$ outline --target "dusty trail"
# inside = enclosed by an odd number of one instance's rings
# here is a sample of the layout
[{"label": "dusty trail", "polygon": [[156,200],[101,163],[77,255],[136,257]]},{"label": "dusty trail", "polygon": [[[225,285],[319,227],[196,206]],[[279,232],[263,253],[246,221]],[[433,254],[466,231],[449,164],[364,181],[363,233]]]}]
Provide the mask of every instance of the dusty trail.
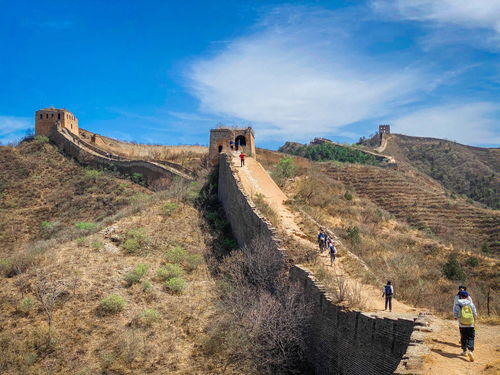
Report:
[{"label": "dusty trail", "polygon": [[[279,219],[282,230],[289,236],[293,236],[295,240],[304,245],[304,247],[317,249],[317,244],[303,233],[297,223],[300,219],[297,214],[293,213],[284,203],[288,198],[265,170],[262,165],[252,158],[246,158],[246,165],[242,168],[237,168],[240,179],[245,190],[252,197],[259,193],[263,195],[266,201],[276,213]],[[379,315],[395,316],[396,315],[407,314],[416,315],[418,311],[414,308],[403,303],[393,299],[393,312],[384,312],[384,301],[382,297],[382,286],[380,290],[370,285],[363,285],[361,289],[362,294],[367,303],[366,310],[369,312],[375,312]],[[346,277],[351,283],[360,282],[349,276],[344,270],[341,257],[338,258],[337,263],[334,267],[330,267],[330,261],[326,252],[318,258],[328,268],[337,275]],[[232,155],[234,164],[239,165],[240,161],[236,153]],[[342,255],[343,248],[338,248],[340,255]]]},{"label": "dusty trail", "polygon": [[[433,332],[427,336],[427,344],[431,351],[426,360],[424,373],[432,375],[500,375],[500,326],[490,326],[478,324],[476,330],[476,339],[475,362],[471,362],[460,356],[459,335],[456,322],[435,317],[433,324]],[[302,232],[297,224],[300,220],[297,214],[293,213],[284,203],[288,198],[272,179],[262,166],[254,158],[246,158],[246,166],[237,169],[243,187],[251,197],[258,193],[262,194],[267,202],[277,214],[283,231],[288,235],[308,247],[318,248],[316,243]],[[377,316],[385,316],[395,318],[411,315],[416,316],[419,310],[393,299],[393,312],[384,312],[384,302],[380,295],[382,291],[370,285],[363,285],[362,292],[368,300],[366,311],[376,313]],[[336,266],[330,269],[338,275],[343,275],[353,282],[358,282],[346,274],[342,266],[342,258],[339,258]],[[329,257],[324,253],[318,258],[329,268]],[[238,156],[235,152],[232,159],[235,165],[241,165]],[[339,249],[341,256],[344,249]]]}]

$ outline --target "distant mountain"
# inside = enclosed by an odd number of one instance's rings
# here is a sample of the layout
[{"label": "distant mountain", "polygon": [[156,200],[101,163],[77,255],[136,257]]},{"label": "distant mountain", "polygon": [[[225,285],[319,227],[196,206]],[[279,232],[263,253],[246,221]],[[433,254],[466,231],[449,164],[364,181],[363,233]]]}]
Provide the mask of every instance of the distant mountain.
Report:
[{"label": "distant mountain", "polygon": [[383,150],[377,150],[394,157],[399,165],[407,163],[440,182],[443,186],[457,194],[462,194],[476,201],[495,209],[500,209],[500,148],[488,148],[472,147],[441,139],[417,137],[396,134],[392,134],[387,137],[387,142]]}]

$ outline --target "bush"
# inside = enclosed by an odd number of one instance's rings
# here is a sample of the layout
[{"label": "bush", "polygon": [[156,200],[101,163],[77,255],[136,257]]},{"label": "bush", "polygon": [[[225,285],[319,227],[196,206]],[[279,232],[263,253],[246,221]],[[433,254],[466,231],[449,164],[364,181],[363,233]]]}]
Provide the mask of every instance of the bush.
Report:
[{"label": "bush", "polygon": [[95,241],[92,243],[92,247],[96,250],[100,250],[99,249],[103,248],[104,245],[103,242],[99,241]]},{"label": "bush", "polygon": [[90,180],[95,180],[100,177],[103,173],[104,172],[96,170],[90,169],[85,171],[85,176],[84,174],[85,179]]},{"label": "bush", "polygon": [[162,206],[161,208],[163,215],[168,216],[168,217],[172,215],[177,208],[177,204],[176,204],[172,202],[168,202],[163,205]]},{"label": "bush", "polygon": [[75,224],[76,228],[82,231],[83,232],[90,232],[94,231],[97,227],[97,224],[92,222],[79,222]]},{"label": "bush", "polygon": [[34,141],[37,143],[42,144],[47,143],[49,142],[49,138],[47,136],[41,135],[37,135],[34,137]]},{"label": "bush", "polygon": [[25,314],[27,314],[32,310],[33,306],[34,303],[32,299],[28,297],[24,297],[19,303],[17,307],[17,310],[22,313]]},{"label": "bush", "polygon": [[165,282],[165,286],[170,292],[174,293],[179,294],[183,292],[187,285],[185,280],[179,277],[173,277]]},{"label": "bush", "polygon": [[182,276],[184,272],[182,268],[178,265],[176,264],[172,264],[168,263],[160,267],[157,271],[157,276],[161,281],[165,281],[174,278]]},{"label": "bush", "polygon": [[85,246],[86,242],[86,237],[82,236],[77,239],[77,245],[78,247],[82,247]]},{"label": "bush", "polygon": [[144,186],[145,184],[145,179],[143,175],[144,174],[138,173],[133,173],[130,177],[133,182]]},{"label": "bush", "polygon": [[284,156],[286,157],[281,158],[272,173],[272,177],[278,185],[283,186],[285,180],[294,176],[296,171],[296,168],[292,157]]},{"label": "bush", "polygon": [[42,237],[46,239],[51,237],[60,227],[61,226],[59,222],[56,222],[42,221],[40,225],[42,233]]},{"label": "bush", "polygon": [[473,257],[469,257],[468,262],[469,266],[473,267],[477,267],[479,264],[479,259],[477,257],[471,256]]},{"label": "bush", "polygon": [[123,311],[126,306],[126,302],[125,302],[124,298],[118,295],[109,295],[101,300],[100,304],[100,308],[103,313],[108,314],[114,314]]},{"label": "bush", "polygon": [[170,249],[165,253],[165,257],[168,262],[173,263],[182,263],[185,259],[188,254],[185,249],[178,245]]},{"label": "bush", "polygon": [[203,260],[202,256],[198,254],[188,254],[185,258],[182,264],[183,264],[184,268],[189,272],[191,272],[197,269],[200,264],[202,264]]},{"label": "bush", "polygon": [[491,249],[491,248],[488,243],[489,242],[484,242],[481,248],[481,251],[488,254],[492,252]]},{"label": "bush", "polygon": [[458,256],[455,252],[449,255],[448,262],[444,264],[443,269],[443,273],[446,278],[450,280],[459,281],[465,281],[466,275],[461,265],[457,260]]},{"label": "bush", "polygon": [[0,272],[3,276],[8,277],[13,275],[14,273],[13,266],[13,262],[9,259],[4,258],[0,259]]},{"label": "bush", "polygon": [[148,280],[144,280],[142,283],[142,288],[144,292],[148,292],[152,291],[153,287],[152,283]]},{"label": "bush", "polygon": [[160,313],[157,310],[153,309],[145,309],[139,316],[138,320],[140,325],[146,327],[151,327],[154,323],[158,321],[160,317]]},{"label": "bush", "polygon": [[344,195],[344,197],[347,201],[351,201],[353,198],[352,192],[351,194],[349,191],[346,191]]},{"label": "bush", "polygon": [[149,237],[146,234],[143,228],[136,228],[128,231],[126,235],[126,239],[122,246],[128,253],[133,254],[138,253],[141,248],[148,245],[150,241]]},{"label": "bush", "polygon": [[347,236],[351,243],[355,245],[361,243],[361,238],[360,234],[359,229],[357,226],[347,227]]},{"label": "bush", "polygon": [[127,284],[127,287],[129,287],[136,283],[140,282],[140,281],[146,274],[148,270],[148,267],[144,264],[138,264],[135,268],[135,269],[125,275],[124,278]]}]

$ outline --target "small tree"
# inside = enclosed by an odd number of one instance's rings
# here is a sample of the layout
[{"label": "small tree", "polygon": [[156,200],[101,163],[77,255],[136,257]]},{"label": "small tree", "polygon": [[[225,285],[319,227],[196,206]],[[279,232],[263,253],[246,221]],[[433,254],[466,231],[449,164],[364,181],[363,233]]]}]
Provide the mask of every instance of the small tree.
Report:
[{"label": "small tree", "polygon": [[446,278],[450,280],[456,280],[465,281],[466,275],[462,267],[457,259],[458,256],[455,252],[449,255],[448,261],[444,264],[443,268],[443,272]]},{"label": "small tree", "polygon": [[63,280],[49,280],[45,275],[37,274],[34,291],[37,299],[39,301],[46,316],[48,325],[48,343],[52,343],[52,329],[53,315],[58,303],[62,303],[67,301],[71,297],[70,290],[71,289],[67,282]]},{"label": "small tree", "polygon": [[272,176],[278,185],[282,186],[287,178],[291,178],[295,175],[296,169],[293,158],[288,156],[284,156],[286,157],[281,158],[272,173]]}]

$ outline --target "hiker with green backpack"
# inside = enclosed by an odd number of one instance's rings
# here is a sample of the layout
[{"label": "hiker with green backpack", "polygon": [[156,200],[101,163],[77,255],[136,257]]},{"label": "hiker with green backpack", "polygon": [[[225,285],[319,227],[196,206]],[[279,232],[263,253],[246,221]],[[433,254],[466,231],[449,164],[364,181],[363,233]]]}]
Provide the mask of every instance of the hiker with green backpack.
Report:
[{"label": "hiker with green backpack", "polygon": [[474,354],[473,356],[474,346],[475,330],[474,325],[477,314],[476,308],[470,299],[467,291],[463,290],[459,292],[458,299],[454,305],[453,313],[455,318],[458,320],[461,339],[461,345],[462,351],[461,355],[467,355],[471,361],[474,361]]}]

